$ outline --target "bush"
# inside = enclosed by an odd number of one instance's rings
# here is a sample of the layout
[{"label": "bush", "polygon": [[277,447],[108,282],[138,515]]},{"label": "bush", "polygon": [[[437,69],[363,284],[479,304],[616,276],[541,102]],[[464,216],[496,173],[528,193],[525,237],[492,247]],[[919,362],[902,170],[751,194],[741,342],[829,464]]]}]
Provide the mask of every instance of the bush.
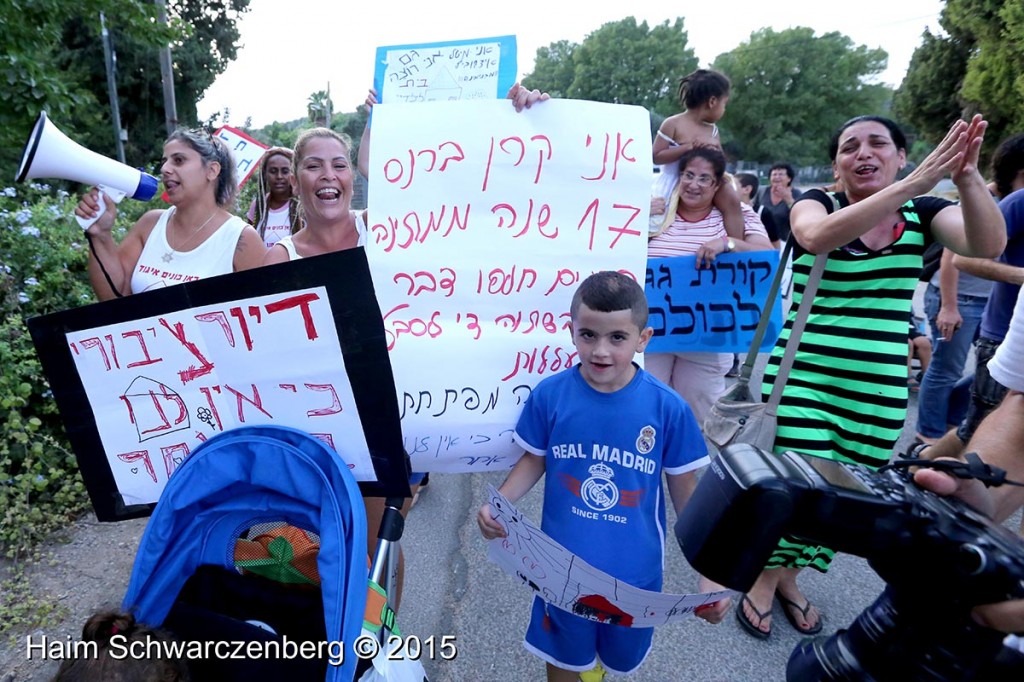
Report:
[{"label": "bush", "polygon": [[[87,496],[54,401],[26,325],[28,318],[95,302],[87,273],[88,244],[72,214],[77,199],[62,191],[34,183],[0,190],[0,364],[3,368],[0,385],[0,552],[11,559],[24,555],[41,537],[88,508]],[[122,232],[147,207],[138,205],[118,214],[118,232]]]}]

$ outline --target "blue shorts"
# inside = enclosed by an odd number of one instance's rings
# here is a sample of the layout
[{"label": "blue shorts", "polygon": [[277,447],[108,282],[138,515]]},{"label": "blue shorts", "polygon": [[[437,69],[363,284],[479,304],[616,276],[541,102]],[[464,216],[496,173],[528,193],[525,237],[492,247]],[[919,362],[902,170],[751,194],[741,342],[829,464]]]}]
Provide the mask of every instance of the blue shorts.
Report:
[{"label": "blue shorts", "polygon": [[[599,658],[602,665],[612,674],[624,675],[631,673],[640,667],[652,647],[654,628],[638,628],[626,627],[588,620],[546,603],[535,596],[529,625],[523,644],[533,654],[559,668],[580,672],[593,668]],[[550,617],[545,625],[545,615]]]}]

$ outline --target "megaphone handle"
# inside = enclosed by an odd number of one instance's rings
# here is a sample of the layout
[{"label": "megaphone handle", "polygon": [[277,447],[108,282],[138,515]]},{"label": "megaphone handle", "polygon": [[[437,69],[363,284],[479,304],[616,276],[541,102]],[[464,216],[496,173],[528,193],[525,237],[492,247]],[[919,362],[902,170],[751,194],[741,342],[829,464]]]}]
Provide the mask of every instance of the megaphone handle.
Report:
[{"label": "megaphone handle", "polygon": [[127,195],[123,191],[103,185],[98,185],[99,195],[99,209],[95,217],[91,218],[85,218],[75,215],[76,219],[83,231],[96,222],[106,209],[106,204],[102,195],[107,195],[114,203],[119,203]]}]

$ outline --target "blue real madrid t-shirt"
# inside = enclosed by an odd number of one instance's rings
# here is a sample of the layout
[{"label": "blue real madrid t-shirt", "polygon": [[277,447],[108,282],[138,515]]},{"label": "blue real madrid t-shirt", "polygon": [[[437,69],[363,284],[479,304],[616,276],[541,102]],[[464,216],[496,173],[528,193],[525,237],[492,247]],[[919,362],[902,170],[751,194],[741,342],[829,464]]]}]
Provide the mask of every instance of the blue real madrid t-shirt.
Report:
[{"label": "blue real madrid t-shirt", "polygon": [[629,385],[613,393],[602,393],[590,387],[577,366],[539,382],[527,401],[513,437],[530,454],[547,457],[542,530],[573,553],[608,574],[644,589],[661,590],[665,533],[665,509],[660,474],[682,474],[709,464],[707,449],[693,413],[683,399],[671,389],[640,368]]}]

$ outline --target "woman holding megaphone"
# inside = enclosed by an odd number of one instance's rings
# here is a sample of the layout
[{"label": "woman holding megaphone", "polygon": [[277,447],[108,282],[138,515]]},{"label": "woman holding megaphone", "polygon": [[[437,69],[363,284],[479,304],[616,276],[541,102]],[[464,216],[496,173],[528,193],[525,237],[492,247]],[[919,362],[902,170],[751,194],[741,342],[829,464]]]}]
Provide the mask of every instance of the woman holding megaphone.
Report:
[{"label": "woman holding megaphone", "polygon": [[[98,219],[84,231],[90,243],[89,276],[99,301],[259,266],[266,252],[263,242],[256,231],[228,210],[233,204],[237,187],[234,164],[223,141],[202,131],[177,130],[167,138],[161,163],[161,179],[171,208],[148,211],[138,220],[118,246],[113,239],[112,230],[117,204],[94,188],[81,199],[74,213],[81,218]],[[100,201],[104,202],[105,210],[100,210]]]}]

